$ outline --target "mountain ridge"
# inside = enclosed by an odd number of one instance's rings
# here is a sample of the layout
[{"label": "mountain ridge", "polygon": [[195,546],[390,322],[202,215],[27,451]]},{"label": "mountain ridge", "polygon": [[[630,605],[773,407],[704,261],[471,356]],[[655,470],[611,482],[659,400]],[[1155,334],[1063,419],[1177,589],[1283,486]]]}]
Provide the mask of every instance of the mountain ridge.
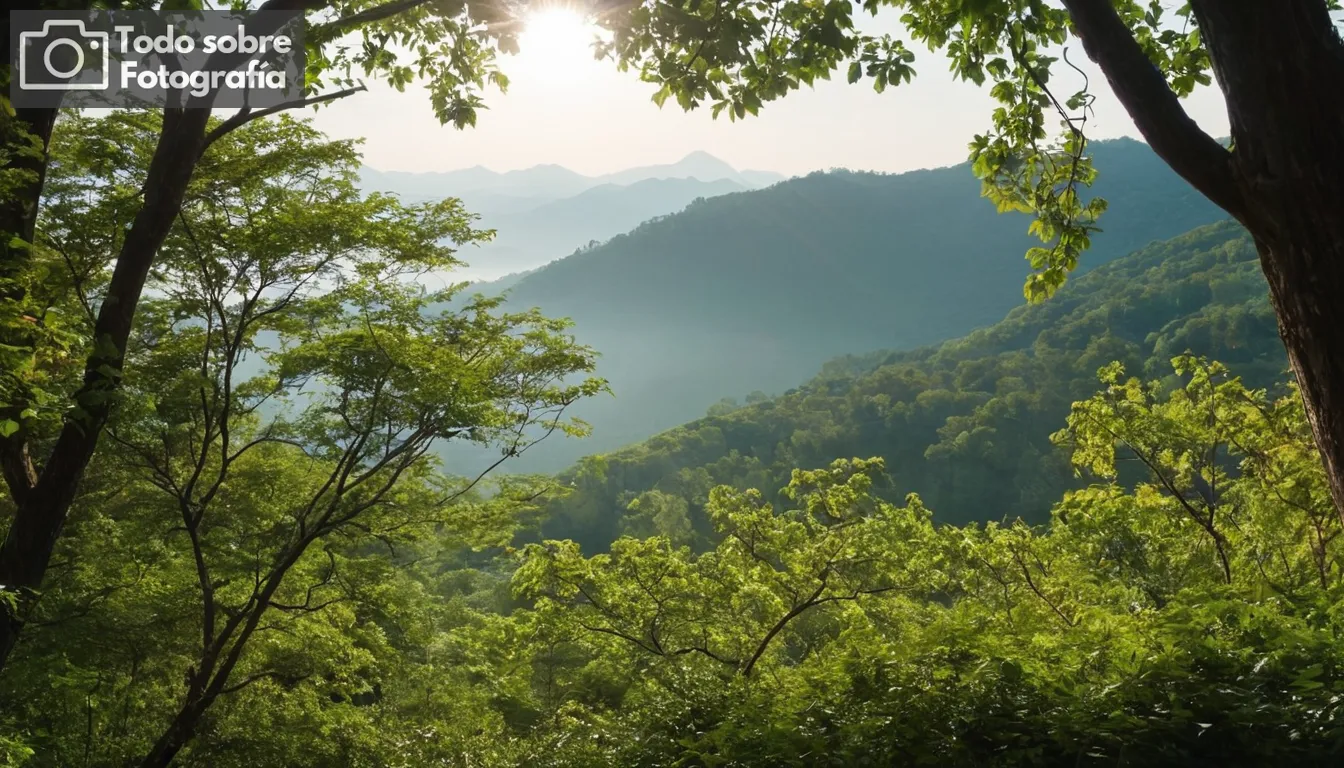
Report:
[{"label": "mountain ridge", "polygon": [[497,279],[523,271],[534,270],[573,253],[577,249],[607,241],[651,219],[676,213],[695,201],[743,191],[747,188],[732,180],[722,179],[707,182],[694,179],[642,179],[628,185],[604,184],[589,188],[573,196],[550,201],[521,212],[498,212],[481,215],[478,226],[495,230],[494,240],[458,254],[475,275]]},{"label": "mountain ridge", "polygon": [[[752,391],[777,392],[807,379],[829,359],[881,349],[909,349],[954,338],[995,322],[1023,301],[1024,253],[1036,240],[1027,235],[1028,216],[999,213],[981,194],[980,183],[964,165],[899,174],[819,172],[760,189],[732,193],[693,203],[677,214],[655,217],[629,232],[508,281],[509,306],[574,319],[576,337],[601,353],[597,372],[611,382],[615,397],[582,402],[571,411],[594,426],[591,438],[542,444],[516,463],[520,471],[556,471],[585,454],[609,451],[695,418],[725,396],[740,397]],[[1085,261],[1088,268],[1225,216],[1180,179],[1143,144],[1130,140],[1092,144],[1101,176],[1094,190],[1112,203]],[[471,292],[499,293],[505,284],[473,285]]]},{"label": "mountain ridge", "polygon": [[1170,359],[1187,351],[1222,361],[1255,388],[1281,382],[1287,363],[1254,245],[1239,224],[1225,220],[1145,247],[1073,280],[1048,302],[1013,308],[998,322],[959,338],[910,350],[880,352],[829,361],[814,377],[777,396],[755,393],[744,406],[725,401],[703,416],[614,451],[584,459],[559,475],[576,493],[551,505],[543,536],[581,540],[585,551],[600,551],[621,532],[629,499],[651,490],[677,497],[694,513],[708,487],[723,484],[772,492],[784,486],[792,469],[825,467],[835,456],[883,456],[894,482],[882,492],[896,502],[915,491],[944,522],[984,521],[985,511],[1040,522],[1065,490],[1078,487],[1065,453],[1051,445],[1049,435],[1062,427],[1072,402],[1098,390],[1097,370],[1115,360],[1140,379],[1173,381]]},{"label": "mountain ridge", "polygon": [[526,198],[556,198],[572,196],[591,188],[605,184],[629,185],[643,180],[693,178],[706,183],[727,178],[751,189],[784,180],[788,176],[773,171],[741,170],[703,150],[696,150],[672,163],[644,165],[598,175],[586,175],[557,164],[540,164],[526,168],[507,171],[495,171],[482,165],[448,171],[386,171],[367,166],[361,169],[361,178],[367,188],[398,192],[408,197],[439,196],[503,195]]},{"label": "mountain ridge", "polygon": [[466,209],[478,217],[477,226],[495,231],[494,240],[461,253],[466,266],[460,276],[474,282],[493,280],[518,272],[531,270],[572,253],[579,247],[607,240],[649,219],[677,212],[696,199],[767,186],[785,178],[781,174],[759,171],[740,171],[706,152],[692,152],[675,163],[636,167],[598,176],[585,176],[555,163],[499,173],[480,166],[446,172],[386,172],[367,167],[361,170],[360,183],[365,190],[395,193],[410,203],[453,197],[461,199]]}]

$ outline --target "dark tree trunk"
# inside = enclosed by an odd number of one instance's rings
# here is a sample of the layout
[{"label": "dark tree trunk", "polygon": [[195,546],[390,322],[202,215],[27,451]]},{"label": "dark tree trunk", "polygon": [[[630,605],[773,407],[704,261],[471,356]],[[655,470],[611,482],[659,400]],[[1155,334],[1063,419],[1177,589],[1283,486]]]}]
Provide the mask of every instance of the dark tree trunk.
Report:
[{"label": "dark tree trunk", "polygon": [[[145,200],[124,240],[107,292],[96,319],[93,336],[94,346],[109,350],[109,354],[92,354],[87,362],[83,385],[74,400],[83,404],[86,417],[66,422],[47,460],[31,487],[11,486],[17,510],[0,548],[0,585],[19,596],[18,611],[5,611],[0,623],[0,670],[14,647],[43,578],[81,480],[112,407],[111,396],[118,382],[101,370],[105,365],[120,370],[137,305],[152,263],[181,206],[191,175],[202,150],[209,109],[168,111],[165,115],[162,134],[146,176]],[[86,395],[102,395],[89,401]]]},{"label": "dark tree trunk", "polygon": [[[18,109],[13,117],[0,116],[5,122],[0,131],[0,139],[13,154],[5,170],[28,175],[9,196],[0,201],[0,304],[22,303],[25,298],[23,279],[31,261],[30,245],[33,241],[38,209],[47,169],[46,152],[53,132],[57,109]],[[31,487],[37,480],[21,434],[17,434],[0,439],[0,468],[7,486],[12,489]],[[0,342],[14,350],[32,350],[34,328],[21,324],[0,324]],[[0,419],[19,421],[19,414],[25,406],[17,396],[18,382],[0,382]],[[32,142],[31,152],[14,151]],[[0,372],[0,376],[8,376],[10,372]]]},{"label": "dark tree trunk", "polygon": [[196,727],[201,717],[212,702],[201,698],[188,704],[181,709],[169,727],[161,736],[149,753],[140,763],[140,768],[168,768],[181,750],[194,736]]},{"label": "dark tree trunk", "polygon": [[1254,236],[1284,341],[1324,463],[1337,509],[1344,513],[1344,48],[1321,0],[1213,2],[1206,0],[1195,6],[1220,86],[1226,94],[1234,147],[1232,155],[1247,210],[1240,217]]},{"label": "dark tree trunk", "polygon": [[1322,0],[1192,0],[1191,5],[1228,106],[1233,148],[1225,151],[1191,121],[1107,0],[1062,0],[1090,57],[1100,65],[1110,84],[1155,152],[1196,188],[1239,220],[1254,236],[1284,342],[1323,461],[1336,507],[1344,518],[1344,47]]},{"label": "dark tree trunk", "polygon": [[[58,110],[19,108],[10,116],[0,112],[0,140],[11,155],[5,171],[16,171],[26,176],[13,192],[0,201],[0,304],[21,305],[26,297],[23,280],[30,267],[37,216],[47,170],[47,154]],[[38,469],[29,453],[27,437],[22,430],[0,440],[0,472],[18,510],[5,539],[28,540],[37,532],[26,524],[33,517],[22,510],[33,501],[33,492],[39,481]],[[18,602],[14,608],[0,602],[0,669],[15,643],[27,603],[38,583],[25,576],[26,564],[15,559],[8,545],[0,549],[0,587]],[[20,421],[19,415],[25,407],[22,382],[17,380],[0,380],[0,420]],[[21,322],[0,324],[0,342],[20,355],[33,348],[35,328],[30,329]],[[8,67],[11,56],[9,14],[0,19],[0,66]],[[12,371],[0,371],[0,377],[8,378]]]},{"label": "dark tree trunk", "polygon": [[[22,302],[26,298],[23,281],[31,260],[29,245],[33,241],[38,209],[47,171],[47,152],[58,111],[53,108],[18,108],[10,115],[0,111],[0,142],[10,154],[5,170],[26,175],[0,202],[0,305]],[[36,474],[22,433],[0,438],[0,474],[10,489],[30,487],[36,483]],[[19,415],[25,407],[19,381],[0,381],[0,420],[20,421]],[[0,324],[0,343],[14,350],[31,350],[36,328],[22,323]],[[0,14],[0,66],[7,67],[12,55],[9,14]],[[26,146],[32,151],[17,151]],[[0,370],[0,378],[9,373]]]},{"label": "dark tree trunk", "polygon": [[[16,611],[0,606],[0,671],[11,653],[33,604],[81,480],[112,407],[119,380],[104,373],[109,366],[119,374],[140,297],[151,266],[180,209],[192,174],[210,139],[205,132],[212,112],[208,102],[193,101],[191,109],[165,109],[163,128],[143,186],[144,201],[123,241],[109,285],[94,325],[92,340],[95,351],[87,358],[83,385],[73,398],[85,413],[79,420],[67,420],[42,467],[29,457],[26,437],[21,431],[11,439],[0,439],[0,469],[16,505],[15,516],[0,548],[0,588],[19,598]],[[0,228],[12,225],[5,217],[18,210],[22,215],[11,231],[32,234],[41,188],[40,182],[15,208],[0,205]],[[325,6],[329,0],[267,0],[260,10],[311,10]],[[236,53],[212,55],[211,64],[227,71],[239,65],[247,56]],[[0,21],[0,51],[5,54],[0,66],[9,66],[8,15]],[[241,112],[213,131],[213,139],[247,121],[249,114]],[[89,2],[55,0],[39,7],[70,9],[88,8]],[[272,33],[278,20],[271,18],[248,26],[257,35]],[[0,269],[21,269],[23,264],[6,260]],[[266,116],[275,109],[252,111],[250,117]]]},{"label": "dark tree trunk", "polygon": [[[29,174],[28,179],[10,196],[0,202],[0,304],[21,304],[25,298],[23,279],[29,268],[38,208],[47,168],[46,150],[51,138],[57,111],[53,109],[22,109],[6,119],[0,138],[11,146],[32,141],[41,147],[41,154],[15,152],[7,169]],[[0,669],[13,646],[24,606],[36,584],[21,573],[22,563],[12,561],[9,548],[0,548],[0,590],[12,592],[17,604],[13,608],[0,602]],[[21,431],[0,439],[0,472],[17,506],[21,508],[32,499],[31,491],[38,482],[37,470],[30,457],[25,437]],[[0,380],[0,420],[19,421],[19,414],[26,406],[20,394],[21,382]],[[22,323],[0,325],[0,342],[14,350],[31,350],[35,338]],[[28,538],[31,534],[18,522],[23,515],[17,512],[6,537]],[[3,49],[8,57],[8,30],[6,25]],[[12,372],[0,370],[0,376],[9,377]]]}]

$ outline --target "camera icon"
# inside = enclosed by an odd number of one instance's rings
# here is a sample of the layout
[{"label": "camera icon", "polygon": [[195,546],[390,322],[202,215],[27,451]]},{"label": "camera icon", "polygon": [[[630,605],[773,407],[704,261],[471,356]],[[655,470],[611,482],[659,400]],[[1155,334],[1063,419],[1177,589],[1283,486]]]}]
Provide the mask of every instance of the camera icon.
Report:
[{"label": "camera icon", "polygon": [[89,91],[106,90],[109,85],[109,36],[107,32],[87,29],[84,21],[75,19],[49,19],[44,22],[41,31],[23,31],[18,36],[19,48],[18,65],[20,90],[41,91]]}]

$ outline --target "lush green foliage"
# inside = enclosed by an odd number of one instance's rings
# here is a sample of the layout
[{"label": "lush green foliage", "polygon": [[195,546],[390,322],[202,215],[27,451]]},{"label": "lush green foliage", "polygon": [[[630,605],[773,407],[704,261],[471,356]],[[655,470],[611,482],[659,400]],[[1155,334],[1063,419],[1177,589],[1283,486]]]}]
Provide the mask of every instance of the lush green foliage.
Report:
[{"label": "lush green foliage", "polygon": [[[577,428],[563,416],[567,406],[603,387],[590,377],[592,354],[564,333],[567,324],[531,313],[500,313],[498,300],[476,300],[457,310],[436,312],[456,291],[424,291],[416,276],[454,266],[453,246],[482,238],[456,200],[405,206],[387,195],[361,196],[354,183],[359,157],[349,142],[330,142],[303,123],[282,119],[249,124],[227,136],[200,170],[152,273],[119,392],[113,421],[46,578],[29,637],[19,651],[20,670],[7,675],[3,709],[49,765],[75,764],[96,744],[102,764],[121,764],[148,754],[145,765],[167,764],[206,722],[232,722],[205,740],[257,738],[256,718],[320,718],[323,713],[273,700],[275,691],[290,691],[297,701],[348,701],[367,694],[370,676],[396,654],[392,634],[415,631],[418,586],[393,567],[387,553],[421,541],[500,544],[539,490],[524,478],[503,482],[488,502],[472,495],[478,479],[442,475],[430,451],[436,441],[467,440],[498,447],[504,460],[526,450],[540,433]],[[107,285],[106,237],[116,237],[137,167],[153,144],[157,115],[118,112],[105,119],[66,118],[37,240],[45,259],[66,265],[69,301],[89,323]],[[76,708],[36,709],[27,691],[43,688]],[[56,410],[33,416],[32,433],[56,430],[64,415]],[[296,764],[280,750],[299,747],[256,743],[272,765]],[[397,615],[400,605],[411,605],[400,629],[379,626],[374,617]],[[83,742],[49,739],[79,724]],[[345,744],[315,764],[340,763]]]},{"label": "lush green foliage", "polygon": [[[356,190],[357,153],[291,120],[234,122],[205,153],[188,151],[185,200],[154,208],[150,156],[172,113],[62,121],[35,238],[8,241],[3,314],[6,471],[20,513],[46,509],[55,555],[23,589],[25,633],[0,678],[0,762],[32,766],[640,766],[1337,764],[1344,759],[1341,526],[1295,385],[1269,390],[1284,364],[1248,239],[1229,224],[1202,229],[1098,269],[1042,306],[942,346],[839,360],[801,390],[712,406],[711,417],[616,456],[592,458],[567,475],[568,494],[543,478],[507,477],[483,493],[480,476],[443,473],[433,446],[451,440],[496,447],[490,470],[555,431],[582,432],[569,408],[603,389],[590,351],[537,309],[510,313],[504,300],[420,289],[415,276],[456,265],[452,247],[484,238],[456,200],[413,205]],[[995,80],[995,130],[972,144],[975,171],[1001,209],[1035,212],[1029,298],[1053,294],[1092,239],[1103,204],[1077,191],[1095,177],[1071,115],[1062,145],[1045,145],[1044,114],[1087,109],[1086,92],[1060,104],[1047,91],[1048,47],[1064,40],[1068,15],[1040,2],[891,1],[914,38],[948,52],[960,77]],[[847,3],[637,4],[609,17],[615,51],[687,108],[706,98],[735,118],[848,62],[850,81],[872,76],[879,88],[910,79],[912,55],[900,42],[854,35]],[[350,85],[350,69],[382,72],[397,86],[424,76],[441,120],[472,123],[495,45],[511,47],[505,6],[357,1],[313,30],[311,85]],[[895,273],[919,286],[897,296],[873,272],[791,249],[765,286],[785,316],[818,297],[817,271],[850,285],[825,311],[852,322],[863,297],[916,312],[902,327],[961,303],[991,313],[994,290],[945,292],[1001,244],[948,250],[956,215]],[[1172,34],[1158,7],[1118,0],[1114,6],[1175,94],[1187,93],[1209,68],[1197,34]],[[656,269],[607,285],[658,323],[689,296],[728,311],[698,318],[709,332],[751,304],[733,305],[740,278],[680,285]],[[75,501],[25,507],[32,456],[84,424],[104,438],[92,463],[69,475]],[[1148,194],[1160,214],[1115,238],[1150,237],[1204,209]],[[775,226],[782,237],[864,255],[846,233]],[[661,241],[674,254],[710,255],[711,226]],[[91,330],[138,298],[130,341]],[[544,539],[514,548],[521,521],[546,510]],[[165,214],[162,231],[127,251],[143,213]],[[115,287],[129,262],[154,268],[127,293]],[[798,350],[833,333],[803,322],[796,340]],[[776,249],[724,231],[736,254]],[[868,214],[894,217],[864,176]],[[657,221],[641,231],[653,243],[678,227]],[[614,251],[593,250],[569,263],[592,266]],[[937,262],[957,280],[924,280]],[[364,46],[333,44],[357,27]],[[14,611],[19,593],[6,589],[0,611]]]},{"label": "lush green foliage", "polygon": [[[507,88],[507,80],[495,64],[496,51],[517,51],[517,24],[501,23],[512,19],[510,8],[494,3],[466,4],[449,2],[377,3],[366,0],[334,1],[293,4],[238,1],[223,6],[241,9],[265,7],[306,13],[306,92],[321,100],[362,91],[361,77],[379,77],[400,90],[416,79],[426,87],[437,119],[461,128],[474,124],[487,87]],[[86,286],[69,284],[90,264],[66,265],[42,251],[51,243],[27,243],[27,233],[6,230],[0,244],[5,257],[0,270],[0,439],[29,440],[28,429],[41,431],[40,410],[68,407],[69,381],[83,373],[71,359],[83,336],[80,318],[70,319],[70,295]],[[123,194],[101,199],[102,215],[116,217],[119,228],[78,234],[99,241],[105,263],[119,250],[146,198],[129,188],[142,184],[158,137],[138,134],[127,146],[90,147],[79,131],[69,129],[49,143],[59,153],[85,152],[99,155],[100,169]],[[38,208],[44,141],[23,126],[38,110],[19,116],[4,93],[0,100],[0,200],[33,211]],[[31,7],[64,12],[92,8],[189,10],[210,7],[199,0],[178,0],[169,3],[129,0],[122,2],[44,2]],[[206,177],[240,158],[217,151],[200,160]],[[92,391],[70,411],[76,417],[101,395]],[[101,388],[115,389],[113,366],[108,365]],[[42,195],[42,206],[79,204]],[[253,110],[245,110],[226,123],[227,129],[247,119]],[[0,83],[8,85],[10,74],[8,54],[0,72]],[[265,171],[252,163],[241,163],[234,170]],[[215,121],[210,129],[223,132],[222,121]],[[296,139],[288,149],[306,151]],[[80,295],[86,309],[97,307]],[[395,38],[400,51],[387,47]],[[66,140],[82,146],[61,147]],[[23,450],[36,454],[33,444]],[[40,444],[40,433],[30,439]]]},{"label": "lush green foliage", "polygon": [[1097,368],[1116,360],[1152,379],[1166,376],[1167,360],[1188,350],[1218,357],[1260,387],[1280,379],[1287,365],[1252,244],[1236,225],[1221,223],[1151,247],[1090,272],[1045,304],[1019,307],[1001,322],[961,339],[909,352],[881,353],[834,361],[813,381],[780,397],[711,410],[711,415],[621,451],[586,459],[566,474],[576,491],[553,506],[545,535],[578,540],[588,549],[601,549],[626,530],[648,530],[643,513],[631,516],[626,508],[652,491],[666,504],[680,504],[702,538],[711,530],[704,509],[709,488],[721,484],[770,490],[784,486],[793,468],[824,465],[837,455],[882,455],[894,480],[891,499],[916,490],[946,523],[1021,517],[1040,523],[1053,500],[1077,484],[1064,456],[1047,439],[1075,401],[1093,390]]},{"label": "lush green foliage", "polygon": [[[157,265],[106,440],[82,488],[28,630],[0,681],[0,757],[14,765],[406,766],[1151,765],[1337,761],[1344,738],[1340,531],[1297,392],[1267,393],[1284,364],[1249,243],[1233,224],[1213,225],[1095,269],[1046,304],[1017,309],[999,324],[937,347],[838,360],[804,388],[774,399],[762,395],[630,451],[581,464],[566,494],[543,478],[505,477],[483,494],[474,478],[442,474],[430,450],[438,440],[490,442],[511,458],[564,422],[570,404],[599,390],[590,353],[536,312],[505,313],[500,301],[420,290],[409,278],[454,264],[450,246],[482,236],[455,201],[411,205],[354,190],[355,151],[283,119],[243,127],[217,148],[234,161],[199,175]],[[106,285],[103,238],[116,227],[127,176],[155,127],[145,115],[66,122],[82,139],[61,144],[39,237],[43,259],[64,266],[74,327]],[[552,513],[544,528],[576,533],[517,545],[516,530],[539,510]],[[1225,357],[1243,380],[1188,348]],[[29,429],[41,435],[58,421],[39,412]]]},{"label": "lush green foliage", "polygon": [[1117,461],[1138,455],[1154,468],[1133,490],[1108,482],[1066,495],[1043,528],[1012,522],[940,527],[915,495],[898,507],[871,494],[868,478],[880,461],[836,461],[829,470],[795,473],[777,509],[754,493],[717,489],[708,502],[718,542],[700,555],[662,539],[617,541],[610,554],[583,559],[568,542],[529,547],[513,584],[536,603],[529,616],[583,651],[544,656],[552,666],[562,659],[571,698],[531,759],[542,765],[1126,765],[1328,764],[1338,760],[1344,719],[1339,646],[1340,530],[1296,392],[1277,398],[1247,388],[1218,364],[1183,356],[1174,362],[1181,383],[1165,397],[1111,365],[1102,370],[1103,392],[1077,405],[1057,441],[1072,450],[1073,461],[1102,477],[1115,476]]},{"label": "lush green foliage", "polygon": [[[837,460],[824,469],[795,472],[777,505],[758,492],[719,487],[709,494],[712,543],[696,552],[663,536],[619,539],[607,553],[586,557],[572,541],[548,541],[515,551],[516,568],[451,554],[477,524],[467,503],[433,537],[397,536],[395,553],[341,536],[297,572],[295,599],[312,610],[276,610],[247,661],[255,671],[223,697],[183,758],[183,765],[553,766],[1008,765],[1334,764],[1344,732],[1338,602],[1344,573],[1339,530],[1298,397],[1248,389],[1217,363],[1180,356],[1175,384],[1127,379],[1118,364],[1102,369],[1102,392],[1077,404],[1055,440],[1100,483],[1065,495],[1047,524],[940,525],[916,495],[894,505],[873,492],[887,482],[881,460]],[[0,743],[37,751],[27,765],[117,765],[138,753],[166,719],[197,637],[192,567],[172,538],[151,533],[172,518],[144,468],[112,464],[85,499],[71,542],[80,565],[63,570],[48,617],[3,690],[26,726]],[[298,479],[289,464],[273,462],[239,476],[254,505],[214,534],[244,544],[256,519]],[[1120,461],[1138,457],[1153,469],[1132,489],[1111,482]],[[400,509],[414,508],[421,483],[409,482]]]}]

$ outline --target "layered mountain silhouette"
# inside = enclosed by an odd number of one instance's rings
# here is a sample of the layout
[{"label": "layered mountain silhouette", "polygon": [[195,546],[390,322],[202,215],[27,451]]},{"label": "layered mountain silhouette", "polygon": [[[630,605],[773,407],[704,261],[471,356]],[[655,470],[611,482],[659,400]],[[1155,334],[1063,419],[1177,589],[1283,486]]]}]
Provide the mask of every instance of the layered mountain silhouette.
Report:
[{"label": "layered mountain silhouette", "polygon": [[[807,379],[829,358],[881,349],[908,349],[960,336],[997,320],[1023,302],[1022,285],[1029,268],[1022,256],[1036,241],[1027,235],[1028,216],[997,213],[966,165],[900,174],[841,172],[817,173],[753,191],[736,192],[707,199],[517,278],[476,287],[485,294],[507,290],[512,307],[541,307],[548,315],[574,318],[577,338],[602,353],[598,372],[610,380],[615,395],[580,404],[574,412],[595,427],[590,439],[554,440],[536,447],[514,465],[516,471],[555,471],[583,455],[612,450],[701,415],[722,398],[783,391]],[[1092,144],[1100,177],[1093,191],[1111,202],[1083,265],[1086,269],[1225,216],[1161,163],[1144,143],[1122,140]]]},{"label": "layered mountain silhouette", "polygon": [[480,216],[479,226],[496,230],[494,241],[461,254],[469,265],[456,278],[483,280],[532,269],[572,253],[576,248],[626,232],[649,218],[678,211],[698,198],[763,187],[785,179],[783,175],[765,171],[740,171],[706,152],[695,152],[674,163],[639,167],[600,176],[586,176],[557,165],[541,165],[519,171],[497,172],[479,166],[455,171],[435,173],[386,172],[364,167],[361,174],[364,189],[396,193],[408,202],[453,197],[462,199],[468,210]]},{"label": "layered mountain silhouette", "polygon": [[[587,176],[552,163],[514,171],[497,172],[481,166],[446,172],[417,172],[383,171],[366,167],[360,173],[367,189],[398,193],[408,200],[458,196],[469,201],[474,197],[486,199],[491,196],[514,199],[523,205],[570,197],[591,188],[611,184],[626,186],[649,179],[694,179],[706,182],[730,180],[746,188],[765,186],[786,179],[784,175],[767,171],[739,171],[709,153],[696,151],[673,163],[637,167],[599,176]],[[495,210],[494,206],[487,206],[485,210]]]},{"label": "layered mountain silhouette", "polygon": [[652,218],[681,210],[693,201],[748,189],[738,182],[726,178],[707,182],[696,179],[668,178],[637,181],[625,186],[613,183],[590,188],[572,197],[560,199],[521,212],[484,214],[480,225],[495,229],[495,237],[490,243],[463,251],[460,255],[468,262],[467,274],[473,277],[494,277],[532,269],[569,254],[581,247],[610,239]]}]

